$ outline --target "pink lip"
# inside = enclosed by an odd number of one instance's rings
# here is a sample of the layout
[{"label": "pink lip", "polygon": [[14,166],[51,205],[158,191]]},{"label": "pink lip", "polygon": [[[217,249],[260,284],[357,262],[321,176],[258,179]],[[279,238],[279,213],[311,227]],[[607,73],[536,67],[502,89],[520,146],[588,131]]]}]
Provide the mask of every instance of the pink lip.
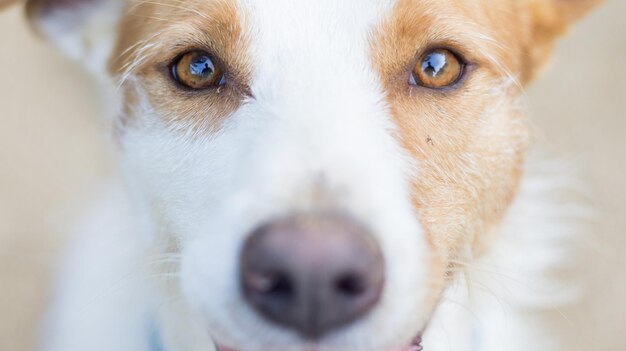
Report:
[{"label": "pink lip", "polygon": [[[390,351],[421,351],[424,349],[423,348],[421,344],[422,340],[420,335],[414,339],[414,340],[411,344],[411,345],[395,350],[387,350]],[[233,349],[219,345],[218,345],[217,349],[219,350],[217,351],[235,351],[237,350]]]}]

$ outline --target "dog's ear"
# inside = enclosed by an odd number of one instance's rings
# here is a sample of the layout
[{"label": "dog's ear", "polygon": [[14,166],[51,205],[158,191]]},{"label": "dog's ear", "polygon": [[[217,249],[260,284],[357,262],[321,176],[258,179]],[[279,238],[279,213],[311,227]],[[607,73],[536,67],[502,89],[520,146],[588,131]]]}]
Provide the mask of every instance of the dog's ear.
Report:
[{"label": "dog's ear", "polygon": [[603,0],[525,0],[529,15],[530,27],[531,32],[526,43],[527,52],[527,56],[529,60],[528,69],[526,80],[530,79],[545,63],[549,58],[554,45],[555,40],[567,31],[571,24],[581,18],[596,6],[605,1]]},{"label": "dog's ear", "polygon": [[19,2],[21,2],[21,0],[0,0],[0,11],[4,10],[6,8]]},{"label": "dog's ear", "polygon": [[116,36],[117,28],[124,0],[25,0],[27,17],[37,32],[52,42],[55,46],[72,59],[82,62],[87,69],[99,75],[105,75],[108,60],[112,50]]},{"label": "dog's ear", "polygon": [[603,0],[528,0],[528,4],[535,30],[536,39],[547,40],[552,40],[565,32],[568,27],[574,22],[579,19],[596,6],[603,2]]}]

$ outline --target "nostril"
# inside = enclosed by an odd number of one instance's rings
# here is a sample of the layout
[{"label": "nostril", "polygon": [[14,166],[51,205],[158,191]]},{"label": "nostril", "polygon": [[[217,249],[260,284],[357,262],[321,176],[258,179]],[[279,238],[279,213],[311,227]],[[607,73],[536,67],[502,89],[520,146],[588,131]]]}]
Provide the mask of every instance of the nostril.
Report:
[{"label": "nostril", "polygon": [[335,282],[335,290],[340,294],[352,298],[357,297],[363,294],[367,290],[367,285],[361,275],[353,273],[348,273],[340,276]]},{"label": "nostril", "polygon": [[290,279],[284,274],[278,274],[273,277],[270,285],[268,291],[267,289],[267,294],[277,297],[284,298],[288,298],[292,296],[294,292],[294,288],[292,283]]},{"label": "nostril", "polygon": [[247,273],[245,280],[246,290],[250,293],[261,295],[265,295],[269,297],[282,298],[289,298],[293,293],[294,288],[292,282],[286,274],[282,273]]}]

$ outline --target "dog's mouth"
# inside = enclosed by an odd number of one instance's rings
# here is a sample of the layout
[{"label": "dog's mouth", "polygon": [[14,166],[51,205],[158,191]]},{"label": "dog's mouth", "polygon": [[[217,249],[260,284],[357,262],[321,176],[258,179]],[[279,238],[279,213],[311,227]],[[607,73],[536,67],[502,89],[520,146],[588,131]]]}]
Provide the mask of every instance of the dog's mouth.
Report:
[{"label": "dog's mouth", "polygon": [[[398,349],[394,349],[386,350],[387,351],[421,351],[423,350],[422,343],[422,338],[420,334],[419,336],[415,337],[412,342],[408,345],[404,347]],[[217,351],[241,351],[218,344],[217,345]],[[311,351],[315,351],[315,346],[308,350]]]}]

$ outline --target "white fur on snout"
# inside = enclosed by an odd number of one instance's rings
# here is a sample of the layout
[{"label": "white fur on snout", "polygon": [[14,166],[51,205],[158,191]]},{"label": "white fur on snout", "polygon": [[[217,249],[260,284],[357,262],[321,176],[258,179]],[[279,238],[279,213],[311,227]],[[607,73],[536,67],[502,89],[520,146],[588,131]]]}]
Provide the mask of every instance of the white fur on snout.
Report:
[{"label": "white fur on snout", "polygon": [[141,105],[142,127],[126,131],[123,141],[128,182],[138,205],[147,215],[145,222],[154,224],[154,231],[178,238],[182,251],[181,282],[184,295],[191,306],[202,313],[207,322],[207,329],[223,343],[241,350],[250,351],[274,349],[302,350],[307,347],[296,333],[267,322],[246,304],[239,289],[238,263],[240,250],[249,233],[256,227],[275,218],[297,212],[318,211],[339,211],[350,215],[369,228],[381,247],[386,265],[386,283],[380,303],[366,317],[324,339],[318,349],[372,351],[405,345],[422,327],[426,320],[425,299],[428,287],[428,259],[425,240],[410,199],[409,178],[416,176],[416,168],[404,154],[394,135],[395,131],[384,102],[384,97],[369,59],[368,33],[391,4],[377,1],[373,3],[324,1],[302,4],[282,0],[257,6],[256,1],[246,0],[241,3],[246,9],[245,27],[253,34],[250,55],[255,64],[251,89],[254,97],[227,119],[218,133],[193,139],[166,128],[145,98]]},{"label": "white fur on snout", "polygon": [[[369,342],[398,342],[397,332],[403,327],[420,328],[418,305],[426,284],[420,284],[425,274],[425,243],[407,194],[403,159],[384,125],[375,125],[360,113],[354,114],[363,117],[360,127],[348,133],[343,132],[354,120],[340,115],[327,117],[345,119],[346,126],[336,121],[331,122],[335,127],[325,126],[321,119],[316,127],[296,118],[289,120],[281,119],[258,126],[257,133],[246,135],[244,130],[228,130],[223,137],[212,141],[214,146],[223,142],[224,151],[235,146],[229,143],[240,132],[239,144],[247,145],[239,156],[224,163],[224,175],[231,175],[230,179],[220,182],[219,188],[224,189],[223,197],[214,200],[218,207],[201,218],[184,255],[183,268],[183,282],[188,298],[202,308],[211,323],[219,328],[217,334],[226,341],[249,350],[300,345],[298,338],[290,332],[280,332],[260,319],[245,305],[239,292],[238,269],[239,251],[248,234],[257,226],[274,218],[294,213],[325,211],[337,211],[349,214],[369,228],[382,246],[387,268],[387,282],[380,308],[359,326],[351,328],[350,333],[337,334],[328,342],[340,348],[353,347],[363,342],[359,350],[367,350]],[[389,331],[389,341],[380,333],[372,339],[370,331],[392,325],[398,327]],[[259,110],[255,103],[249,103],[236,119],[247,119],[246,111]],[[406,291],[416,291],[409,301],[403,300]],[[380,118],[385,115],[373,104],[369,113],[377,110]],[[413,335],[417,329],[411,329],[406,332]]]}]

